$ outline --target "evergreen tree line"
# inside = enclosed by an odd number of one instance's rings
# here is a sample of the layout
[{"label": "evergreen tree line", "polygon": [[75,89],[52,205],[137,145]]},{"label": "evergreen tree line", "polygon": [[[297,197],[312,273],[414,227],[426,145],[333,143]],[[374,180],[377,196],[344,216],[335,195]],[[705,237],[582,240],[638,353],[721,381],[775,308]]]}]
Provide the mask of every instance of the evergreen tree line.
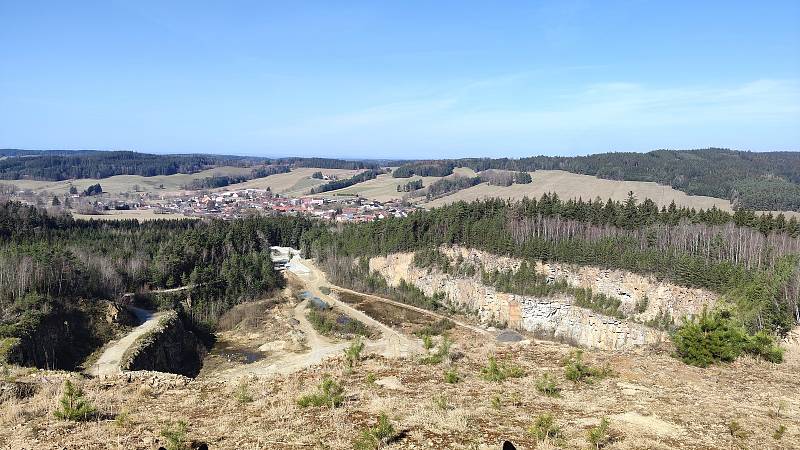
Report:
[{"label": "evergreen tree line", "polygon": [[392,172],[392,176],[396,178],[408,178],[415,175],[433,177],[444,177],[452,174],[456,165],[452,162],[444,160],[446,161],[428,162],[414,162],[403,165],[397,168]]},{"label": "evergreen tree line", "polygon": [[242,165],[242,158],[205,155],[155,155],[125,151],[81,151],[77,152],[43,152],[25,156],[10,157],[0,160],[0,178],[9,180],[24,179],[32,179],[54,181],[89,178],[99,179],[117,175],[137,175],[144,176],[171,175],[179,173],[194,173],[218,165]]},{"label": "evergreen tree line", "polygon": [[381,167],[379,163],[374,161],[354,160],[346,160],[327,158],[281,158],[275,163],[292,165],[296,167],[318,168],[325,169],[336,169],[357,170],[366,169],[377,170]]},{"label": "evergreen tree line", "polygon": [[411,181],[404,184],[397,185],[397,192],[412,192],[424,188],[422,179],[415,180]]},{"label": "evergreen tree line", "polygon": [[426,194],[427,200],[430,200],[442,197],[473,186],[479,185],[482,181],[480,176],[471,177],[463,176],[454,176],[440,179],[434,182],[429,185]]},{"label": "evergreen tree line", "polygon": [[367,170],[346,179],[329,181],[329,182],[311,189],[310,194],[317,194],[334,190],[342,189],[363,182],[373,179],[383,172],[376,170]]},{"label": "evergreen tree line", "polygon": [[626,203],[612,202],[607,216],[588,214],[569,219],[560,215],[570,210],[565,205],[579,202],[562,202],[553,196],[546,196],[542,199],[513,203],[502,200],[488,200],[469,203],[462,202],[405,217],[343,227],[334,232],[312,229],[304,238],[305,249],[322,261],[331,256],[357,258],[456,244],[529,260],[548,260],[632,271],[668,279],[682,285],[707,288],[725,294],[732,304],[736,304],[748,328],[784,332],[799,321],[800,271],[797,257],[800,253],[798,239],[783,231],[769,231],[766,235],[756,228],[736,225],[731,214],[728,222],[718,225],[725,213],[684,210],[658,210],[652,222],[647,214],[638,215],[639,211],[653,211],[634,201]]}]

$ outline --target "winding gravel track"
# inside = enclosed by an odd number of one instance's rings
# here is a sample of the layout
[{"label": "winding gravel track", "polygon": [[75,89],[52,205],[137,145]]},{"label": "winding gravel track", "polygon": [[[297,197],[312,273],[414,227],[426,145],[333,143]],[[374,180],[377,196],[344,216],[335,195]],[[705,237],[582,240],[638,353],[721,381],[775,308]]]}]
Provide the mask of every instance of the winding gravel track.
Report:
[{"label": "winding gravel track", "polygon": [[128,308],[137,318],[141,323],[130,332],[119,340],[110,342],[97,361],[93,364],[89,370],[90,375],[98,377],[104,377],[121,373],[120,362],[124,354],[136,340],[140,336],[155,328],[162,313],[155,313],[139,308],[129,306]]}]

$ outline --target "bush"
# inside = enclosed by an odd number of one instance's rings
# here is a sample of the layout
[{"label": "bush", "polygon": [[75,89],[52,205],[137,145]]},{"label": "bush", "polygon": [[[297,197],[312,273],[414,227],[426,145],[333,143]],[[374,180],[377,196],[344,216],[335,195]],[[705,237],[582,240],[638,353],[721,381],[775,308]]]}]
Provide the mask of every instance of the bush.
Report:
[{"label": "bush", "polygon": [[446,371],[444,375],[444,378],[447,383],[451,384],[455,384],[459,382],[461,378],[457,371],[455,369],[451,369],[447,371]]},{"label": "bush", "polygon": [[319,393],[305,395],[299,398],[297,402],[300,407],[316,407],[327,406],[331,408],[339,407],[344,402],[344,390],[341,385],[331,378],[326,376],[320,385],[320,389]]},{"label": "bush", "polygon": [[365,430],[363,430],[359,437],[354,442],[354,450],[373,450],[378,449],[392,441],[396,436],[396,432],[394,427],[385,413],[381,413],[377,421],[376,425]]},{"label": "bush", "polygon": [[771,362],[780,363],[783,359],[783,349],[774,344],[774,339],[763,330],[753,335],[748,335],[743,327],[734,322],[727,311],[709,313],[704,310],[697,321],[686,322],[677,330],[672,339],[676,349],[676,354],[684,363],[700,367],[705,367],[720,362],[732,362],[743,353],[748,353]]},{"label": "bush", "polygon": [[537,391],[549,397],[559,397],[561,389],[557,386],[557,382],[553,376],[549,374],[545,374],[540,378],[536,381],[536,387]]},{"label": "bush", "polygon": [[498,364],[494,356],[490,356],[487,366],[481,369],[481,376],[485,381],[501,382],[509,378],[518,378],[525,375],[524,370],[519,366],[508,364]]},{"label": "bush", "polygon": [[442,362],[445,357],[449,356],[450,349],[452,345],[452,341],[447,338],[447,336],[443,336],[439,344],[437,351],[433,354],[424,357],[419,361],[424,364],[438,364]]},{"label": "bush", "polygon": [[358,338],[352,342],[348,348],[344,351],[346,359],[346,362],[348,369],[352,369],[361,359],[361,354],[364,348],[364,343]]},{"label": "bush", "polygon": [[580,350],[576,350],[564,361],[565,371],[565,376],[568,380],[576,382],[585,382],[590,383],[595,379],[603,378],[612,374],[611,369],[607,367],[601,368],[594,367],[584,362],[583,361],[583,352]]},{"label": "bush", "polygon": [[238,386],[235,395],[236,399],[239,404],[243,404],[253,402],[254,398],[250,393],[246,380],[242,380]]},{"label": "bush", "polygon": [[535,438],[538,443],[549,439],[555,439],[561,437],[561,432],[558,426],[556,426],[553,416],[550,414],[542,414],[537,417],[533,425],[529,428],[528,432]]},{"label": "bush", "polygon": [[433,348],[434,344],[432,339],[430,335],[424,335],[422,338],[423,348],[424,346],[425,350],[429,350]]},{"label": "bush", "polygon": [[450,329],[454,328],[455,324],[452,320],[446,318],[442,318],[431,324],[428,324],[422,327],[418,330],[413,333],[419,337],[441,335]]},{"label": "bush", "polygon": [[181,420],[173,424],[171,423],[167,425],[161,430],[160,435],[166,439],[165,448],[168,450],[184,450],[186,447],[187,423]]},{"label": "bush", "polygon": [[609,421],[603,417],[599,425],[588,430],[587,435],[587,442],[596,449],[603,448],[612,441],[611,437],[609,434]]},{"label": "bush", "polygon": [[61,420],[78,421],[85,421],[90,419],[96,414],[96,410],[86,398],[82,390],[74,385],[71,381],[67,380],[64,385],[64,392],[60,401],[60,407],[54,412],[55,417]]}]

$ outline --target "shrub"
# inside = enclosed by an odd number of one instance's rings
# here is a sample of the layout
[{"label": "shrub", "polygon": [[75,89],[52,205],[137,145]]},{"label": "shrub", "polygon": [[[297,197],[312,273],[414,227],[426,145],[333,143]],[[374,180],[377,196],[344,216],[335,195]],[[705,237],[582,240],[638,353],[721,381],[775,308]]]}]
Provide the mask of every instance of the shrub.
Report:
[{"label": "shrub", "polygon": [[130,413],[126,410],[123,410],[114,418],[114,422],[117,427],[122,428],[128,428],[132,425],[132,421],[130,417]]},{"label": "shrub", "polygon": [[490,356],[487,366],[481,369],[481,375],[483,379],[487,381],[500,382],[508,378],[518,378],[524,376],[524,370],[519,366],[508,364],[498,364],[494,356]]},{"label": "shrub", "polygon": [[343,402],[344,398],[343,394],[344,390],[341,385],[331,378],[326,376],[320,385],[318,393],[306,395],[299,398],[297,402],[300,407],[307,407],[311,406],[316,407],[327,406],[331,408],[339,407]]},{"label": "shrub", "polygon": [[761,331],[753,335],[748,335],[743,327],[734,322],[727,311],[709,313],[704,310],[697,321],[687,321],[679,328],[673,336],[673,342],[676,348],[676,354],[684,363],[700,367],[705,367],[720,362],[731,362],[744,353],[748,353],[771,362],[780,363],[783,359],[783,349],[775,345],[773,339],[768,333]]},{"label": "shrub", "polygon": [[561,389],[557,386],[557,382],[553,376],[549,374],[545,374],[540,378],[536,381],[536,387],[537,391],[549,397],[559,397]]},{"label": "shrub", "polygon": [[611,369],[607,367],[601,368],[594,367],[584,362],[583,361],[583,352],[580,350],[576,350],[566,359],[564,364],[565,368],[565,376],[568,380],[576,382],[585,382],[590,383],[595,379],[603,378],[612,374]]},{"label": "shrub", "polygon": [[445,410],[449,409],[449,400],[447,396],[443,395],[439,396],[434,396],[433,398],[433,402],[436,407],[441,410]]},{"label": "shrub", "polygon": [[373,450],[378,449],[392,441],[396,436],[396,432],[394,427],[385,413],[381,413],[377,421],[376,425],[367,429],[362,431],[360,435],[354,442],[354,450]]},{"label": "shrub", "polygon": [[370,372],[366,375],[365,380],[368,384],[374,384],[377,378],[376,375],[372,372]]},{"label": "shrub", "polygon": [[449,383],[450,384],[455,384],[459,382],[461,378],[457,371],[455,369],[451,369],[447,371],[446,371],[444,375],[445,382]]},{"label": "shrub", "polygon": [[606,418],[602,418],[600,424],[589,429],[587,433],[587,442],[596,449],[603,448],[612,441],[611,437],[609,434],[609,422]]},{"label": "shrub", "polygon": [[734,420],[727,424],[729,433],[733,438],[738,439],[744,439],[747,437],[747,433],[741,425],[735,420]]},{"label": "shrub", "polygon": [[187,423],[182,420],[175,423],[171,423],[167,425],[161,430],[160,435],[166,439],[165,448],[168,450],[184,450],[186,447]]},{"label": "shrub", "polygon": [[423,357],[420,362],[424,364],[438,364],[442,362],[449,354],[452,343],[447,337],[448,336],[443,336],[439,345],[436,352],[427,356]]},{"label": "shrub", "polygon": [[555,423],[553,416],[550,414],[542,414],[537,417],[533,425],[529,428],[528,432],[533,435],[537,442],[541,442],[547,439],[555,439],[561,437],[561,432],[559,428]]},{"label": "shrub", "polygon": [[777,427],[772,436],[774,440],[780,440],[783,436],[784,435],[786,430],[786,426],[782,424]]},{"label": "shrub", "polygon": [[253,402],[253,397],[250,393],[246,380],[242,380],[242,381],[237,388],[235,395],[236,399],[239,404],[243,404]]},{"label": "shrub", "polygon": [[361,359],[361,354],[364,348],[364,344],[359,337],[352,342],[348,348],[344,351],[346,359],[346,364],[348,369],[352,369]]},{"label": "shrub", "polygon": [[86,398],[82,390],[74,385],[71,381],[67,380],[64,385],[64,391],[61,399],[59,408],[54,413],[55,417],[61,420],[78,421],[85,421],[90,419],[96,414],[96,410]]},{"label": "shrub", "polygon": [[422,337],[426,335],[431,336],[436,335],[440,335],[453,328],[456,324],[451,320],[446,318],[442,318],[435,322],[424,326],[418,330],[413,333],[416,335]]},{"label": "shrub", "polygon": [[490,400],[492,408],[496,409],[500,409],[502,406],[502,401],[499,395],[495,395]]},{"label": "shrub", "polygon": [[422,338],[423,348],[424,346],[425,350],[429,350],[433,348],[434,344],[432,339],[430,335],[424,335]]}]

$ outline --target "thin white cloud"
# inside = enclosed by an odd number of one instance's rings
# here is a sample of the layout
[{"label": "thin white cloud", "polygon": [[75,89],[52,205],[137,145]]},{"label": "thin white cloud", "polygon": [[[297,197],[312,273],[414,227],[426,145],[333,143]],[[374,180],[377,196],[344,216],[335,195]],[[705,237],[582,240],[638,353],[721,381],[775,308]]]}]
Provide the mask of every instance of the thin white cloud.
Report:
[{"label": "thin white cloud", "polygon": [[[763,79],[722,87],[702,86],[654,87],[638,83],[622,82],[588,84],[568,93],[538,97],[530,91],[531,78],[520,73],[503,77],[467,82],[449,92],[382,104],[361,110],[323,116],[261,131],[254,135],[270,143],[279,143],[288,148],[323,147],[342,148],[341,142],[354,151],[378,150],[391,155],[400,147],[423,152],[432,148],[456,151],[494,153],[498,149],[528,149],[531,154],[539,143],[560,151],[562,142],[572,151],[587,147],[593,150],[613,148],[620,144],[640,149],[657,148],[673,145],[725,145],[741,148],[770,136],[770,130],[800,122],[800,82],[794,79],[786,80]],[[505,93],[517,91],[534,100],[529,103],[517,102],[496,105],[491,103],[498,90]],[[790,141],[800,136],[796,131],[787,135]]]}]

